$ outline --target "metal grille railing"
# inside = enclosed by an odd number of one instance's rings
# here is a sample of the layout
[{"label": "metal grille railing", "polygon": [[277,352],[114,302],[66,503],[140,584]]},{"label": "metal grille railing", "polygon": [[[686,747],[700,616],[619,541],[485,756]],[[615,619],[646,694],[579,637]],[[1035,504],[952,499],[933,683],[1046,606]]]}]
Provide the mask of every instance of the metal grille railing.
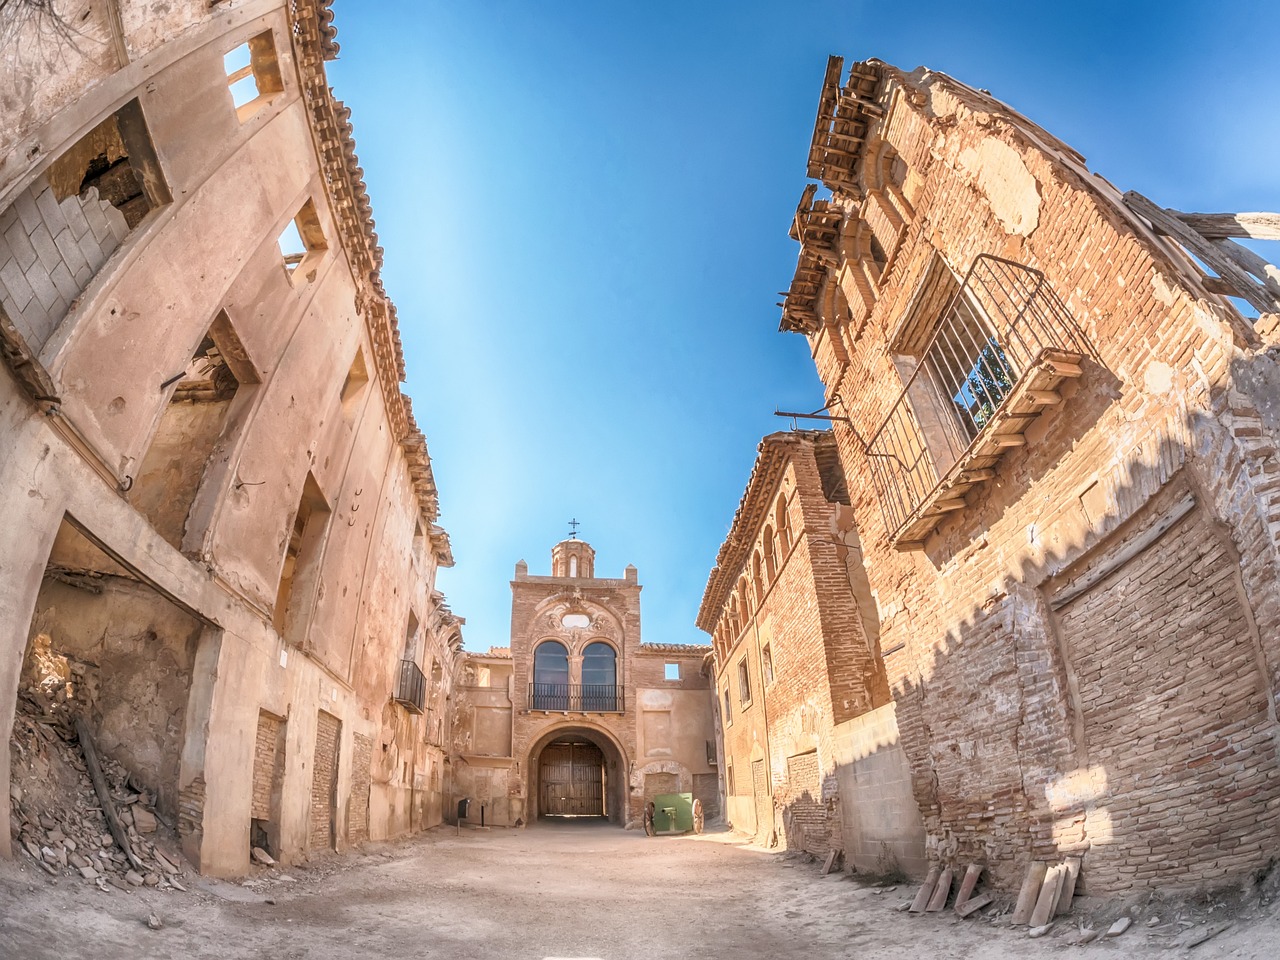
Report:
[{"label": "metal grille railing", "polygon": [[957,461],[964,456],[1004,404],[1021,377],[1049,349],[1084,355],[1087,345],[1066,308],[1039,270],[985,253],[977,257],[921,351],[903,389],[885,419],[867,442],[873,481],[891,535],[896,534]]},{"label": "metal grille railing", "polygon": [[614,684],[579,684],[534,682],[530,684],[529,693],[530,708],[536,710],[575,712],[624,712],[624,700],[622,688]]},{"label": "metal grille railing", "polygon": [[414,661],[410,660],[401,660],[399,674],[394,699],[412,712],[422,714],[425,704],[426,677]]}]

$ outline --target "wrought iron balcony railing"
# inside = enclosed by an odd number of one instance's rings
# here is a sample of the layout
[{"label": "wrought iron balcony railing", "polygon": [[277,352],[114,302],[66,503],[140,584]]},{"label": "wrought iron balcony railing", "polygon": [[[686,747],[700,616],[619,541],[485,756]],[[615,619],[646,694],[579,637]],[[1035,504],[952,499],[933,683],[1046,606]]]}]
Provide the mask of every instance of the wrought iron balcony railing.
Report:
[{"label": "wrought iron balcony railing", "polygon": [[993,477],[993,467],[1009,448],[1025,445],[1025,428],[1046,409],[1063,401],[1056,389],[1065,379],[1079,377],[1087,346],[1064,304],[1057,298],[1041,271],[991,255],[979,255],[920,351],[899,397],[867,443],[873,481],[891,539],[899,549],[917,549],[946,514],[963,507],[966,490]]},{"label": "wrought iron balcony railing", "polygon": [[571,712],[624,712],[623,688],[613,684],[577,684],[536,682],[529,685],[529,708],[536,710]]},{"label": "wrought iron balcony railing", "polygon": [[394,695],[394,699],[413,713],[423,714],[425,704],[426,677],[414,661],[410,660],[401,660],[398,678]]}]

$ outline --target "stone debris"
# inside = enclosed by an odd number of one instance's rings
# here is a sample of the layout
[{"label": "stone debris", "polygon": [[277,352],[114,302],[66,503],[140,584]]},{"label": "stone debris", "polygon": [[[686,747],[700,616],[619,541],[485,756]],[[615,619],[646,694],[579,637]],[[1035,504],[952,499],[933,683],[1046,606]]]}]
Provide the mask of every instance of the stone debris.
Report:
[{"label": "stone debris", "polygon": [[146,922],[147,927],[152,930],[157,930],[162,929],[164,925],[163,922],[159,916],[153,912],[149,916]]},{"label": "stone debris", "polygon": [[256,846],[252,848],[251,855],[253,861],[264,866],[274,866],[276,862],[264,849]]},{"label": "stone debris", "polygon": [[128,771],[115,761],[100,756],[102,772],[134,853],[143,866],[132,866],[111,835],[77,740],[75,718],[84,705],[74,698],[76,676],[74,670],[70,679],[52,677],[21,687],[11,736],[12,776],[9,794],[15,854],[23,853],[53,878],[69,876],[103,890],[141,887],[184,890],[175,880],[183,874],[176,839],[153,810],[153,794],[130,781]]},{"label": "stone debris", "polygon": [[1105,937],[1110,938],[1118,937],[1127,931],[1132,923],[1132,918],[1127,916],[1123,916],[1113,922],[1106,932]]},{"label": "stone debris", "polygon": [[1041,925],[1030,928],[1028,936],[1032,938],[1039,938],[1048,934],[1052,928],[1053,924],[1051,922],[1046,924]]}]

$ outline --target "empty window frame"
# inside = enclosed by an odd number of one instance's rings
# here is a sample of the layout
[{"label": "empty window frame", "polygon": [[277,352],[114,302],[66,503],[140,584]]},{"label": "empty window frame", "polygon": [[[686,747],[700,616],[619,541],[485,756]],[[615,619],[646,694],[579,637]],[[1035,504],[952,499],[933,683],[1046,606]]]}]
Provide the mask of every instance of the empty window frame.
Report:
[{"label": "empty window frame", "polygon": [[774,683],[774,670],[772,661],[771,648],[771,644],[765,644],[762,649],[761,655],[763,679],[766,686]]},{"label": "empty window frame", "polygon": [[88,131],[0,211],[0,306],[32,352],[37,355],[100,269],[150,213],[171,200],[138,99],[125,104]]},{"label": "empty window frame", "polygon": [[734,768],[731,760],[726,763],[727,775],[726,773],[727,787],[727,793],[732,796],[737,794],[735,779],[734,774]]},{"label": "empty window frame", "polygon": [[238,118],[243,123],[271,101],[275,95],[284,91],[283,83],[272,32],[269,30],[259,34],[224,55],[224,66],[227,77],[227,83]]},{"label": "empty window frame", "polygon": [[723,691],[723,722],[727,726],[732,724],[732,715],[730,691],[727,685]]},{"label": "empty window frame", "polygon": [[281,572],[273,618],[275,629],[290,642],[300,646],[304,640],[318,582],[322,547],[331,512],[329,505],[312,474],[308,473],[298,507],[294,516]]},{"label": "empty window frame", "polygon": [[215,464],[214,450],[234,425],[233,402],[242,386],[259,383],[259,377],[225,311],[220,311],[182,372],[168,379],[172,393],[128,492],[127,499],[172,546],[181,550],[191,521],[193,507],[207,471]]},{"label": "empty window frame", "polygon": [[664,679],[668,681],[676,681],[680,680],[680,667],[679,663],[671,663],[669,662],[664,664]]},{"label": "empty window frame", "polygon": [[[308,199],[292,220],[283,229],[278,239],[278,245],[286,273],[296,282],[299,276],[309,282],[315,279],[316,264],[328,248],[313,200]],[[365,382],[368,378],[367,370],[364,375]]]},{"label": "empty window frame", "polygon": [[738,667],[738,676],[740,699],[741,704],[745,707],[751,703],[752,698],[748,664],[744,656],[739,662]]}]

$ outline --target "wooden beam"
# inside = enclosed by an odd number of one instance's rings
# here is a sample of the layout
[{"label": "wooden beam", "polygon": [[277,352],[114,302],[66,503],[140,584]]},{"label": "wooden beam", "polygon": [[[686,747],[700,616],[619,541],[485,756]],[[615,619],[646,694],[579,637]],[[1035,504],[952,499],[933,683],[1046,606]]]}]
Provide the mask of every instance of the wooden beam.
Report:
[{"label": "wooden beam", "polygon": [[115,808],[115,804],[98,761],[91,735],[83,717],[77,717],[76,722],[77,735],[85,760],[85,764],[112,836],[133,867],[145,870],[145,865],[132,850],[127,834],[120,821]]},{"label": "wooden beam", "polygon": [[1026,445],[1026,439],[1024,435],[1020,434],[1008,434],[1010,435],[997,436],[993,438],[994,444],[998,447],[1016,447]]},{"label": "wooden beam", "polygon": [[1035,390],[1028,390],[1026,396],[1035,405],[1057,405],[1062,403],[1062,397],[1057,393],[1053,391]]},{"label": "wooden beam", "polygon": [[986,468],[975,469],[962,471],[961,476],[964,482],[977,483],[993,479],[995,475],[994,469]]},{"label": "wooden beam", "polygon": [[1046,358],[1043,362],[1052,369],[1056,375],[1069,378],[1077,378],[1082,376],[1083,370],[1078,364],[1054,359],[1052,358]]},{"label": "wooden beam", "polygon": [[1124,193],[1124,201],[1133,211],[1148,220],[1156,231],[1167,235],[1178,241],[1191,253],[1227,280],[1240,288],[1239,295],[1261,312],[1277,312],[1280,308],[1280,296],[1258,288],[1263,285],[1256,280],[1233,259],[1222,252],[1218,246],[1190,227],[1174,213],[1159,207],[1147,198],[1133,191]]},{"label": "wooden beam", "polygon": [[1253,251],[1231,240],[1214,240],[1215,246],[1242,268],[1257,278],[1262,285],[1280,299],[1280,269]]},{"label": "wooden beam", "polygon": [[1234,237],[1247,237],[1255,239],[1280,240],[1280,213],[1260,212],[1230,213],[1190,213],[1174,212],[1175,217],[1207,239],[1222,239]]}]

